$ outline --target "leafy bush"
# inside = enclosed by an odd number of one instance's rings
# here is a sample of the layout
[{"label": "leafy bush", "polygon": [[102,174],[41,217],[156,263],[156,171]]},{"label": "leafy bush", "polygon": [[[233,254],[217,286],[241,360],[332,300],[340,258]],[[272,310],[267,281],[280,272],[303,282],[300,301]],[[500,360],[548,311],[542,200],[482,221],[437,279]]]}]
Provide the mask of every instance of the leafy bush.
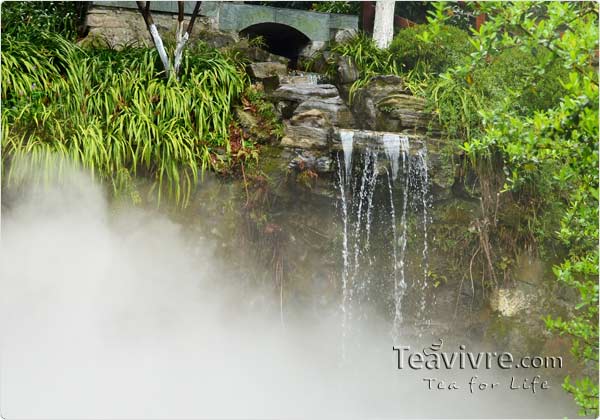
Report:
[{"label": "leafy bush", "polygon": [[416,69],[421,73],[429,73],[438,74],[443,72],[447,69],[456,65],[467,55],[474,50],[469,40],[468,33],[454,26],[443,25],[433,37],[427,25],[417,25],[412,27],[400,30],[393,40],[389,48],[389,52],[400,69],[405,72]]},{"label": "leafy bush", "polygon": [[[583,362],[598,370],[598,99],[597,53],[598,49],[598,5],[591,2],[480,2],[481,11],[487,14],[488,20],[471,39],[474,49],[464,60],[440,76],[429,91],[443,122],[464,140],[463,148],[472,162],[500,158],[506,181],[503,190],[491,195],[510,194],[516,201],[532,229],[548,207],[561,208],[560,230],[556,233],[555,226],[533,231],[537,234],[559,240],[568,250],[568,257],[554,269],[557,280],[579,291],[580,300],[569,319],[547,317],[546,322],[548,328],[572,339],[572,353]],[[566,378],[563,388],[573,395],[582,415],[598,416],[598,380],[594,377]],[[436,10],[428,25],[432,38],[441,32],[448,17],[443,3],[435,3]],[[492,202],[482,208],[492,208]]]},{"label": "leafy bush", "polygon": [[362,2],[350,1],[327,1],[325,2],[316,2],[312,3],[311,9],[318,12],[327,13],[347,14],[351,14],[355,15],[359,14],[361,8]]},{"label": "leafy bush", "polygon": [[[471,79],[473,84],[479,85],[483,91],[488,103],[497,104],[505,100],[508,95],[511,99],[513,109],[522,115],[529,115],[536,111],[552,108],[566,93],[561,81],[567,79],[568,71],[564,66],[564,62],[559,59],[552,59],[551,53],[541,50],[534,53],[524,51],[518,48],[510,48],[500,52],[496,55],[491,57],[486,64],[473,70]],[[550,62],[541,72],[535,71],[536,66],[541,60]]]},{"label": "leafy bush", "polygon": [[[385,50],[379,49],[369,35],[359,31],[357,35],[346,41],[332,44],[330,48],[331,53],[327,61],[327,66],[326,73],[328,77],[334,78],[337,68],[337,58],[341,56],[350,58],[356,65],[359,72],[359,79],[354,82],[350,89],[350,101],[356,90],[365,85],[374,76],[380,74],[399,74],[398,68],[391,55]],[[309,70],[317,59],[322,58],[322,52],[315,55],[308,64],[307,67]]]},{"label": "leafy bush", "polygon": [[30,33],[35,33],[35,29],[60,34],[69,39],[74,39],[77,34],[77,25],[81,18],[86,6],[86,2],[28,1],[8,1],[1,4],[2,14],[2,36],[9,35],[25,37]]},{"label": "leafy bush", "polygon": [[200,46],[185,52],[180,80],[157,77],[161,69],[155,49],[127,49],[120,51],[105,49],[83,50],[58,35],[38,32],[35,43],[10,37],[3,38],[2,59],[2,152],[4,179],[8,183],[20,181],[20,173],[16,173],[10,163],[15,158],[49,171],[48,155],[65,158],[88,170],[98,179],[109,182],[117,192],[122,186],[120,180],[131,178],[139,172],[151,176],[159,199],[165,190],[176,202],[185,203],[198,178],[198,173],[211,165],[217,154],[224,155],[229,149],[228,133],[232,117],[232,104],[239,99],[247,84],[246,76],[236,62],[217,51]]}]

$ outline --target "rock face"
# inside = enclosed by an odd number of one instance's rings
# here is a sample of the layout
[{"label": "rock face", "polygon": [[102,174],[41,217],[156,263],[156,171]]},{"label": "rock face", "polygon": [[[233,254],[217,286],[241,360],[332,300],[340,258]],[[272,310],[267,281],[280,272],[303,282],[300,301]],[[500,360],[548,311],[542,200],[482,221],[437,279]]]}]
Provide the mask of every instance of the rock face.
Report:
[{"label": "rock face", "polygon": [[284,101],[300,103],[310,98],[329,98],[339,96],[337,88],[333,85],[327,84],[318,84],[306,83],[304,84],[290,84],[281,86],[278,90],[273,93],[273,98]]},{"label": "rock face", "polygon": [[391,75],[387,76],[376,76],[365,86],[357,91],[352,103],[352,112],[356,115],[360,115],[360,127],[365,129],[382,131],[438,134],[439,130],[430,113],[425,110],[426,103],[424,99],[411,95],[410,91],[405,87],[401,78],[397,76]]},{"label": "rock face", "polygon": [[277,88],[279,84],[279,78],[287,73],[287,65],[282,63],[274,62],[256,62],[248,64],[247,70],[253,81],[262,83],[266,91],[271,91]]},{"label": "rock face", "polygon": [[356,81],[359,77],[359,72],[357,67],[354,61],[350,57],[340,56],[337,60],[337,67],[338,83],[344,85],[351,84]]},{"label": "rock face", "polygon": [[288,66],[290,60],[285,57],[273,54],[257,46],[251,45],[247,38],[243,38],[233,46],[238,51],[249,60],[252,62],[271,62],[284,64]]},{"label": "rock face", "polygon": [[[342,98],[336,86],[328,84],[306,83],[306,80],[282,75],[279,81],[287,81],[269,95],[283,119],[285,135],[280,144],[287,150],[286,155],[290,160],[289,168],[304,168],[323,173],[330,173],[334,167],[325,163],[332,162],[332,154],[341,149],[340,131],[351,130],[355,148],[374,147],[384,154],[383,137],[403,136],[407,137],[412,148],[419,149],[427,142],[433,190],[441,199],[449,197],[454,180],[453,167],[442,165],[446,160],[439,158],[443,145],[439,139],[434,139],[424,135],[431,132],[430,114],[425,110],[425,100],[412,96],[402,83],[402,79],[396,76],[377,76],[366,86],[358,91],[350,109]],[[358,78],[358,72],[355,65],[347,58],[338,59],[338,81],[345,81],[348,86]]]},{"label": "rock face", "polygon": [[285,147],[289,147],[307,149],[324,149],[328,146],[331,134],[332,127],[331,123],[324,113],[318,110],[314,109],[300,113],[296,113],[292,119],[284,123],[285,131],[285,136],[282,140],[281,145]]},{"label": "rock face", "polygon": [[316,98],[322,99],[331,98],[338,96],[338,92],[336,87],[328,84],[303,83],[285,84],[281,86],[271,94],[271,99],[276,103],[276,107],[284,119],[290,119],[297,107],[303,102],[309,99]]},{"label": "rock face", "polygon": [[[284,84],[271,94],[271,98],[276,102],[284,120],[285,135],[280,144],[286,149],[286,156],[290,159],[289,168],[300,169],[309,169],[317,173],[326,173],[332,170],[330,153],[333,139],[334,127],[343,127],[350,128],[356,126],[352,113],[340,97],[337,89],[334,85],[310,83],[300,79],[300,83],[294,83]],[[294,82],[293,78],[288,80]]]},{"label": "rock face", "polygon": [[523,291],[518,289],[496,289],[492,291],[492,295],[490,298],[490,306],[492,310],[498,312],[503,316],[510,317],[514,316],[526,308],[531,303]]},{"label": "rock face", "polygon": [[339,96],[328,98],[321,98],[309,99],[299,104],[294,112],[301,113],[310,110],[319,110],[327,116],[332,125],[344,128],[353,128],[355,124],[354,118],[350,110]]},{"label": "rock face", "polygon": [[259,62],[255,63],[251,63],[248,67],[249,72],[251,77],[258,80],[263,79],[274,77],[282,76],[286,74],[287,70],[287,66],[285,64],[274,62]]}]

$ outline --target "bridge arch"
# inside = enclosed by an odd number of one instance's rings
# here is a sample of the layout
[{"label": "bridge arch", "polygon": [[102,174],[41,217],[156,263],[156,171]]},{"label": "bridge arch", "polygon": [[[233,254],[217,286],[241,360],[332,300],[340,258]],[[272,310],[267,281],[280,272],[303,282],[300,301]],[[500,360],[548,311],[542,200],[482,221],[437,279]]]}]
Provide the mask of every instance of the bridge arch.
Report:
[{"label": "bridge arch", "polygon": [[294,60],[299,56],[301,51],[310,44],[311,40],[308,36],[298,29],[290,25],[274,22],[261,22],[249,26],[243,29],[239,32],[240,36],[250,38],[250,39],[261,36],[264,40],[266,49],[273,54],[284,56]]}]

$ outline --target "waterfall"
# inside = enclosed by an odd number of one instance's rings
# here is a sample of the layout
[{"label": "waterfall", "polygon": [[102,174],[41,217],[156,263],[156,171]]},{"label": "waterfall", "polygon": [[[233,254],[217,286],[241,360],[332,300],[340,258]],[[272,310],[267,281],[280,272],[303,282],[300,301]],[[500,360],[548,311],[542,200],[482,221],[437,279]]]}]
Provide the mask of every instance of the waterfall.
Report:
[{"label": "waterfall", "polygon": [[377,176],[377,153],[366,148],[362,156],[363,170],[359,182],[353,182],[351,166],[347,164],[352,161],[351,147],[352,135],[343,136],[345,140],[344,155],[344,165],[342,166],[341,152],[337,157],[338,168],[337,175],[338,180],[339,206],[341,210],[342,226],[342,250],[343,258],[342,281],[342,318],[343,341],[345,341],[352,329],[352,319],[356,316],[360,319],[364,314],[359,310],[363,301],[369,299],[369,287],[371,280],[370,270],[361,270],[364,259],[370,264],[370,233],[372,218],[374,193]]},{"label": "waterfall", "polygon": [[368,300],[368,287],[370,283],[370,271],[360,273],[361,261],[361,257],[365,257],[369,259],[370,238],[371,230],[371,215],[373,207],[373,201],[375,185],[377,178],[376,163],[377,165],[377,154],[368,148],[363,155],[364,161],[364,168],[361,178],[360,189],[358,193],[358,200],[355,200],[355,215],[353,228],[354,256],[351,282],[357,294],[358,303],[364,300]]},{"label": "waterfall", "polygon": [[[392,207],[392,221],[394,241],[394,278],[395,282],[394,295],[394,318],[392,330],[392,334],[393,342],[396,343],[399,337],[399,332],[403,321],[402,312],[402,301],[406,289],[405,270],[405,259],[407,240],[407,215],[409,182],[409,169],[410,165],[409,156],[409,139],[405,136],[399,137],[402,162],[402,174],[404,179],[403,188],[402,212],[400,224],[401,228],[400,245],[400,259],[397,258],[397,237],[395,219],[395,210],[393,206],[392,190],[390,181],[388,176],[388,181],[390,200]],[[391,162],[393,168],[394,162]]]},{"label": "waterfall", "polygon": [[[351,130],[339,130],[342,149],[337,155],[337,180],[342,223],[342,292],[343,340],[347,339],[355,324],[368,313],[365,304],[382,292],[392,299],[392,338],[396,344],[400,336],[404,320],[403,301],[409,289],[406,276],[409,229],[409,208],[423,213],[417,227],[422,224],[418,237],[422,235],[422,276],[412,279],[411,302],[415,302],[415,322],[421,322],[425,313],[428,278],[428,233],[430,198],[426,148],[421,148],[411,156],[408,137],[392,133],[358,132]],[[384,162],[378,163],[379,156],[385,157]],[[415,249],[421,248],[416,241]],[[401,194],[394,194],[400,188]]]},{"label": "waterfall", "polygon": [[345,172],[347,183],[350,178],[352,159],[353,143],[354,131],[350,130],[340,130],[340,135],[342,147],[344,155]]},{"label": "waterfall", "polygon": [[423,261],[423,280],[421,286],[420,303],[417,315],[419,320],[424,321],[424,323],[428,323],[429,321],[425,319],[426,299],[425,293],[427,288],[429,275],[428,254],[428,224],[429,222],[428,209],[430,205],[429,200],[429,182],[427,162],[427,152],[426,148],[421,148],[417,154],[417,169],[419,176],[421,201],[423,217],[422,221],[423,227],[423,249],[422,253]]},{"label": "waterfall", "polygon": [[399,268],[403,269],[403,261],[399,263],[398,258],[397,247],[398,243],[396,223],[395,205],[393,199],[393,192],[390,171],[387,171],[387,180],[390,204],[390,219],[393,239],[392,246],[393,268],[394,298],[394,317],[392,331],[392,336],[394,345],[397,342],[399,334],[399,329],[402,321],[401,314],[402,286],[400,283],[398,278],[399,274]]},{"label": "waterfall", "polygon": [[[345,177],[342,172],[342,168],[339,153],[337,157],[338,175],[338,182],[340,194],[340,203],[343,229],[342,248],[343,263],[342,276],[342,302],[341,306],[342,314],[342,359],[345,359],[345,344],[346,334],[349,322],[349,316],[350,292],[348,283],[349,269],[348,233],[348,210],[346,194],[346,181],[350,179],[348,175],[349,171],[347,165]],[[348,162],[347,158],[344,162]]]},{"label": "waterfall", "polygon": [[398,134],[385,133],[382,138],[383,146],[387,157],[390,162],[392,173],[392,179],[395,181],[397,178],[399,167],[399,160],[401,145],[401,138]]}]

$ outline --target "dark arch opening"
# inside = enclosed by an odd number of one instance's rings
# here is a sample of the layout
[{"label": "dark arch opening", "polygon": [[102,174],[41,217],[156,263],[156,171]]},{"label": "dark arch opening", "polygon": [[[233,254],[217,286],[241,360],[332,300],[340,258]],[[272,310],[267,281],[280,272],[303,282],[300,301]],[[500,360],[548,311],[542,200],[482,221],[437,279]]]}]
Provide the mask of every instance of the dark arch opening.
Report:
[{"label": "dark arch opening", "polygon": [[269,22],[252,25],[240,31],[240,35],[251,39],[262,35],[265,42],[265,48],[270,52],[274,54],[284,56],[289,58],[295,63],[302,49],[310,43],[310,39],[301,32],[291,26]]}]

